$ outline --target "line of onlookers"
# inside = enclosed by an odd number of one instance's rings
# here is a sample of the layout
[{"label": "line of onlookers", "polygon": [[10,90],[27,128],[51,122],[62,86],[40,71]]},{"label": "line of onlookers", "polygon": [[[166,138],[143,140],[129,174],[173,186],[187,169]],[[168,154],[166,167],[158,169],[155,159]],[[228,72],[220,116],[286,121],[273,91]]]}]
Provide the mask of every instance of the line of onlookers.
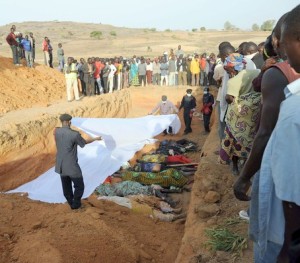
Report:
[{"label": "line of onlookers", "polygon": [[[34,67],[35,58],[36,52],[36,39],[31,31],[28,36],[27,33],[24,37],[21,32],[18,32],[14,24],[10,29],[10,33],[7,35],[6,40],[12,51],[13,64],[17,66],[21,66],[21,59],[25,59],[28,67]],[[50,40],[48,37],[44,37],[42,45],[42,49],[44,56],[44,64],[49,66],[49,67],[53,68],[53,48]],[[58,43],[57,56],[59,63],[59,69],[62,71],[64,64],[64,51],[61,43]]]}]

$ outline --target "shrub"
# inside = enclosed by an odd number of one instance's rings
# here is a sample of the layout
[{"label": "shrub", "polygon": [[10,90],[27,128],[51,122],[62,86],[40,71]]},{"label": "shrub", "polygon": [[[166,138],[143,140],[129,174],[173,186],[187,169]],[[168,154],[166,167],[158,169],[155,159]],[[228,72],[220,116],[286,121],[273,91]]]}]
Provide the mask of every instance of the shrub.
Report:
[{"label": "shrub", "polygon": [[90,37],[93,38],[97,39],[101,39],[102,35],[102,32],[100,31],[93,31],[90,33]]},{"label": "shrub", "polygon": [[192,32],[196,32],[197,30],[198,29],[194,28],[193,27]]},{"label": "shrub", "polygon": [[259,31],[260,29],[259,25],[255,23],[255,24],[252,25],[252,31]]},{"label": "shrub", "polygon": [[274,26],[276,21],[274,20],[266,20],[268,21],[264,21],[260,28],[262,31],[272,31],[272,30]]},{"label": "shrub", "polygon": [[115,31],[111,31],[110,34],[112,36],[117,36],[117,33]]}]

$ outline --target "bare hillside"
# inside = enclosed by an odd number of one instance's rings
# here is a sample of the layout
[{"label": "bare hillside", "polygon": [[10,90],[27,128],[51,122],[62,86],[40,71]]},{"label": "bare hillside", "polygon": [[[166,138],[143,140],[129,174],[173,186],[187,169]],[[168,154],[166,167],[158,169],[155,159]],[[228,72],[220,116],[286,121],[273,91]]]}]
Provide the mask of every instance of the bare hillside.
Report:
[{"label": "bare hillside", "polygon": [[[186,54],[196,52],[200,53],[205,51],[210,52],[217,52],[217,47],[219,43],[226,40],[237,46],[244,41],[252,41],[259,43],[265,40],[270,32],[240,32],[212,31],[203,32],[173,31],[156,31],[154,28],[134,29],[122,27],[116,27],[109,25],[86,23],[66,22],[52,21],[50,22],[31,22],[15,23],[17,30],[26,34],[33,32],[36,37],[37,62],[42,62],[42,57],[41,44],[44,36],[48,36],[51,40],[54,50],[54,61],[56,61],[56,49],[59,42],[63,44],[66,56],[83,57],[93,56],[108,57],[121,55],[125,56],[142,55],[149,57],[153,57],[161,54],[165,51],[169,51],[170,48],[176,49],[179,43],[182,47]],[[12,24],[0,26],[0,43],[3,43],[0,47],[0,54],[4,56],[11,56],[11,51],[5,40]],[[100,33],[95,37],[91,37],[90,34],[95,31]],[[151,51],[147,50],[149,46]]]}]

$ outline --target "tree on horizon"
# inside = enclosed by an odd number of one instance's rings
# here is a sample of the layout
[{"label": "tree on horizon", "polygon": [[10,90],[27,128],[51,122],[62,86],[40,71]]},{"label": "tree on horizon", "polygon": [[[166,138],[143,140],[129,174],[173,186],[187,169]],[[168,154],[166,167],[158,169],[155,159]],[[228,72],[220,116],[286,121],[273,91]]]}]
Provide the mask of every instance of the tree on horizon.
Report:
[{"label": "tree on horizon", "polygon": [[263,31],[272,31],[275,24],[276,20],[267,20],[262,23],[264,24],[262,24],[260,29]]},{"label": "tree on horizon", "polygon": [[228,21],[227,20],[224,24],[224,30],[228,31],[233,30],[237,29],[236,28],[235,26]]},{"label": "tree on horizon", "polygon": [[252,26],[252,31],[259,31],[260,30],[260,26],[258,24],[254,23]]}]

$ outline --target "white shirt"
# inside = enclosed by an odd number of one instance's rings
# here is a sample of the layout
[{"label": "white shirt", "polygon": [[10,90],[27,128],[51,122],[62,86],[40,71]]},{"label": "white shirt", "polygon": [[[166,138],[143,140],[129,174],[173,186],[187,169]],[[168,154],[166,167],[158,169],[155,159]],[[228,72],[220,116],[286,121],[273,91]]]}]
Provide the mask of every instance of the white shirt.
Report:
[{"label": "white shirt", "polygon": [[224,75],[222,83],[221,91],[220,100],[220,121],[222,121],[223,123],[224,120],[228,105],[225,98],[227,93],[227,85],[229,78],[228,72],[224,71]]},{"label": "white shirt", "polygon": [[167,100],[164,104],[162,101],[158,103],[156,107],[152,110],[151,114],[153,114],[159,110],[161,115],[166,115],[176,113],[178,113],[178,109],[177,108],[171,101]]},{"label": "white shirt", "polygon": [[109,77],[113,77],[116,71],[116,67],[112,64],[108,66],[110,67],[110,72],[108,76]]},{"label": "white shirt", "polygon": [[146,70],[149,71],[153,71],[153,64],[150,62],[148,65],[146,62]]},{"label": "white shirt", "polygon": [[[222,62],[220,63],[215,66],[213,78],[217,81],[218,81],[224,77],[224,75],[225,71],[223,67],[223,63]],[[222,91],[222,86],[220,86],[218,90],[218,92],[217,96],[216,101],[221,101]]]},{"label": "white shirt", "polygon": [[253,56],[253,53],[252,55],[248,55],[244,56],[244,60],[245,60],[247,64],[246,63],[246,68],[244,69],[252,70],[257,69],[255,64],[252,60]]}]

